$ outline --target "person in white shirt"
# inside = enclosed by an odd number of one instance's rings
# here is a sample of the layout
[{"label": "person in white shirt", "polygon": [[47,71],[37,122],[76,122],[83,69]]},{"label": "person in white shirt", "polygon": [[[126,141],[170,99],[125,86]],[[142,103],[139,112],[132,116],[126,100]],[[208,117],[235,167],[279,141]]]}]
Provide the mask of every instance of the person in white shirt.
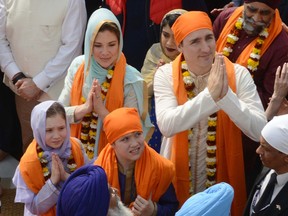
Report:
[{"label": "person in white shirt", "polygon": [[66,0],[62,1],[54,0],[44,1],[46,0],[32,1],[0,0],[0,60],[1,70],[5,73],[4,81],[16,94],[16,104],[18,116],[21,124],[23,147],[24,152],[33,137],[30,122],[31,111],[38,102],[50,99],[57,99],[64,85],[64,79],[67,69],[74,58],[82,53],[82,47],[87,18],[85,4],[85,0]]},{"label": "person in white shirt", "polygon": [[176,179],[174,183],[180,206],[193,194],[203,191],[208,187],[222,181],[231,184],[235,191],[235,197],[232,206],[232,215],[236,215],[243,211],[246,200],[245,176],[242,147],[242,132],[254,140],[259,140],[259,135],[266,122],[264,110],[252,78],[247,69],[237,64],[232,63],[220,53],[215,53],[215,40],[210,19],[205,13],[197,11],[191,11],[180,16],[173,25],[172,29],[180,54],[172,63],[159,67],[154,78],[154,88],[157,123],[164,137],[161,146],[160,154],[172,160],[176,169]]}]

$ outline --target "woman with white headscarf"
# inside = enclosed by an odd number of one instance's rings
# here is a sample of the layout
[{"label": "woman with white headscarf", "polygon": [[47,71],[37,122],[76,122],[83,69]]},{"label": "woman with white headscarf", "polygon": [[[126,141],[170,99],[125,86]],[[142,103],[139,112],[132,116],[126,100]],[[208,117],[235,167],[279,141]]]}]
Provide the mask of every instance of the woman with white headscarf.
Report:
[{"label": "woman with white headscarf", "polygon": [[45,101],[34,107],[31,116],[31,126],[33,131],[34,139],[28,147],[20,161],[19,165],[16,170],[13,178],[13,182],[16,187],[16,193],[15,202],[25,203],[24,214],[25,216],[32,215],[56,215],[56,208],[55,208],[58,196],[63,184],[70,174],[71,173],[89,161],[78,139],[70,137],[70,130],[69,125],[66,119],[66,115],[64,107],[59,102],[53,101]]}]

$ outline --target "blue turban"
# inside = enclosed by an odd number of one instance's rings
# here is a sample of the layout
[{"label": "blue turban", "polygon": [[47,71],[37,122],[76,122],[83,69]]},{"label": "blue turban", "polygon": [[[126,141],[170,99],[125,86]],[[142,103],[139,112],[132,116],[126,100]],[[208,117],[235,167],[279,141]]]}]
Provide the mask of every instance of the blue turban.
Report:
[{"label": "blue turban", "polygon": [[70,176],[66,181],[60,192],[58,199],[57,206],[57,216],[96,216],[106,216],[108,212],[110,201],[110,193],[108,187],[107,177],[105,172],[102,167],[93,165],[87,165],[82,167],[81,167],[74,172]]},{"label": "blue turban", "polygon": [[232,200],[233,200],[234,192],[233,188],[228,184],[223,182],[210,187],[204,191],[196,194],[189,198],[184,204],[181,208],[176,214],[176,216],[192,216],[190,215],[197,216],[230,216],[230,211]]}]

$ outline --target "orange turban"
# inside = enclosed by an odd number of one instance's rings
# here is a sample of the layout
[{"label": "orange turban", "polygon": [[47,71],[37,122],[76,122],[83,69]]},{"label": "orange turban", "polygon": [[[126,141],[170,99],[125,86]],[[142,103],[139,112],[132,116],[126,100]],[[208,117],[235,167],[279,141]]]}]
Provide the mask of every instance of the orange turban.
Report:
[{"label": "orange turban", "polygon": [[213,31],[212,23],[207,13],[198,11],[192,11],[185,13],[178,17],[174,24],[172,26],[172,30],[174,34],[175,39],[177,46],[181,43],[186,36],[192,32],[202,29],[209,29]]},{"label": "orange turban", "polygon": [[123,107],[114,110],[107,115],[104,119],[103,123],[103,127],[107,137],[108,142],[111,144],[121,137],[129,133],[137,131],[141,132],[143,131],[141,121],[138,113],[136,109],[134,108],[129,108]]}]

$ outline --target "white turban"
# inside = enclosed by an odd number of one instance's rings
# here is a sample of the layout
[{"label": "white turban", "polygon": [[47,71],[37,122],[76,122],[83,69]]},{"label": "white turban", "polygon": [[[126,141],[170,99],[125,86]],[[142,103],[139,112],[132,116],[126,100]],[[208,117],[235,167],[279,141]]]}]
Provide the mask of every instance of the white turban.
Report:
[{"label": "white turban", "polygon": [[262,137],[266,140],[266,142],[274,148],[281,152],[285,154],[288,154],[288,114],[285,115],[275,116],[271,121],[266,124],[261,133]]}]

